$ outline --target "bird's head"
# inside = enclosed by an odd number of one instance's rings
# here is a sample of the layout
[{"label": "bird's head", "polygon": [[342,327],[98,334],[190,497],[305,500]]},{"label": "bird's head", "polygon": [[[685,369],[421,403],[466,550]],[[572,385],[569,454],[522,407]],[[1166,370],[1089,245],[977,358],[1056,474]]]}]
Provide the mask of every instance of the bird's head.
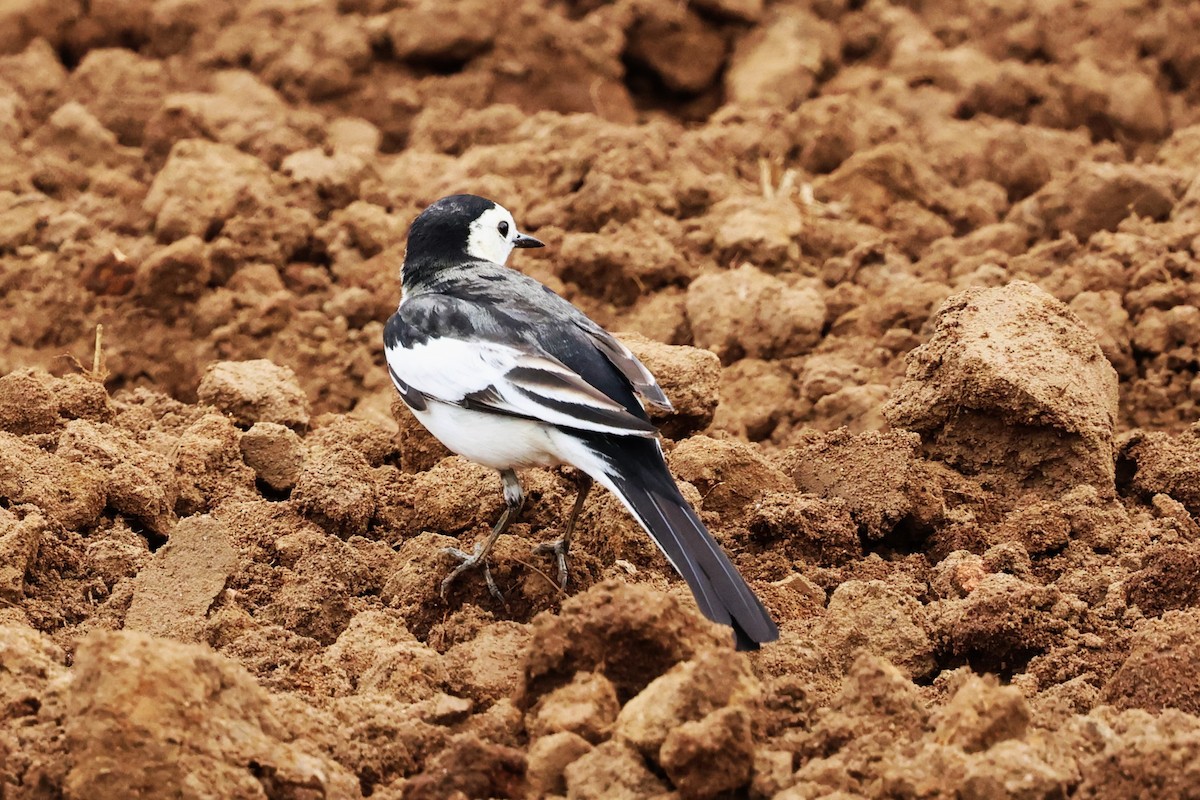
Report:
[{"label": "bird's head", "polygon": [[454,259],[465,256],[490,261],[503,266],[514,248],[544,247],[542,242],[519,231],[510,212],[495,202],[475,195],[460,194],[442,198],[425,209],[413,222],[408,235],[406,261]]}]

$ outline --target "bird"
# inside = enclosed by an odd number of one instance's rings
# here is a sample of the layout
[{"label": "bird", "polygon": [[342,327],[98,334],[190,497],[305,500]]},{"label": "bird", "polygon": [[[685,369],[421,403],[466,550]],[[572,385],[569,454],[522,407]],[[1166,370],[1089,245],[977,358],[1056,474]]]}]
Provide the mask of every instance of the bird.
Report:
[{"label": "bird", "polygon": [[584,501],[594,481],[613,493],[652,539],[691,589],[700,611],[709,619],[732,628],[736,649],[752,650],[779,637],[776,623],[680,491],[667,467],[658,432],[643,404],[668,411],[673,407],[651,372],[620,341],[545,284],[505,265],[514,249],[541,248],[545,243],[519,230],[511,213],[496,202],[469,193],[443,197],[424,209],[410,225],[401,273],[401,300],[383,330],[387,369],[400,397],[421,424],[454,453],[500,472],[505,507],[488,536],[469,553],[454,547],[443,552],[460,562],[441,583],[441,596],[466,570],[482,568],[490,592],[503,600],[486,562],[493,545],[520,514],[525,498],[518,472],[526,468],[571,465],[579,474],[579,489],[562,538],[538,546],[534,552],[554,555],[561,588],[568,584],[568,549]]}]

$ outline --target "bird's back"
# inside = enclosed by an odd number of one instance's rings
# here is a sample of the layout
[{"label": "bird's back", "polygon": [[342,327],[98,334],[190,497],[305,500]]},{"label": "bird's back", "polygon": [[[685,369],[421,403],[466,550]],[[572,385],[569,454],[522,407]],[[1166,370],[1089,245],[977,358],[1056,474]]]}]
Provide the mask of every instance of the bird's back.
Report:
[{"label": "bird's back", "polygon": [[640,419],[649,419],[628,378],[598,347],[586,330],[596,327],[583,313],[539,281],[505,267],[484,261],[465,261],[441,272],[407,295],[389,326],[395,336],[432,338],[445,336],[472,341],[487,341],[526,347],[549,354],[577,373],[588,383]]}]

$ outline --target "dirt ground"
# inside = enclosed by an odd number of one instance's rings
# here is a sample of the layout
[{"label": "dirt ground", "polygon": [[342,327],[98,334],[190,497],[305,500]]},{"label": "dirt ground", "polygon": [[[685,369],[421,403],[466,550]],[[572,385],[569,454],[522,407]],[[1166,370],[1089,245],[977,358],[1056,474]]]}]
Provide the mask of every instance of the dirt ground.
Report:
[{"label": "dirt ground", "polygon": [[[0,799],[39,798],[778,798],[1200,798],[1200,68],[1200,6],[1123,0],[692,0],[9,0],[0,7]],[[380,353],[410,219],[427,203],[458,190],[493,196],[549,246],[513,260],[624,337],[659,377],[679,413],[661,420],[672,470],[781,625],[781,640],[747,657],[698,615],[687,589],[610,495],[587,500],[565,594],[534,544],[559,536],[576,487],[570,470],[529,472],[527,509],[493,559],[504,604],[470,576],[439,597],[448,546],[476,542],[503,507],[497,475],[443,453],[395,402]]]}]

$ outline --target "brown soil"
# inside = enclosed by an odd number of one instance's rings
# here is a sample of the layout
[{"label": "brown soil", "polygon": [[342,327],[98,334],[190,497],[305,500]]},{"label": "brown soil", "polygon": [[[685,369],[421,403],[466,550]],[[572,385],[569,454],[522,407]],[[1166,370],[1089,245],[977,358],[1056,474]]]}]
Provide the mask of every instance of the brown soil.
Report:
[{"label": "brown soil", "polygon": [[[538,2],[400,0],[17,0],[0,6],[0,798],[780,798],[1200,798],[1200,195],[1200,17],[1193,3],[676,0]],[[680,412],[663,420],[672,470],[781,624],[781,641],[745,657],[697,613],[686,589],[613,498],[597,491],[584,507],[568,592],[558,592],[550,560],[530,548],[559,534],[576,489],[570,470],[529,473],[527,510],[493,559],[503,605],[471,577],[440,598],[446,546],[476,542],[503,506],[496,475],[446,454],[396,405],[381,358],[381,325],[396,303],[406,224],[426,203],[457,190],[494,196],[548,246],[516,261],[626,339],[658,375]],[[91,368],[98,324],[104,357]]]}]

